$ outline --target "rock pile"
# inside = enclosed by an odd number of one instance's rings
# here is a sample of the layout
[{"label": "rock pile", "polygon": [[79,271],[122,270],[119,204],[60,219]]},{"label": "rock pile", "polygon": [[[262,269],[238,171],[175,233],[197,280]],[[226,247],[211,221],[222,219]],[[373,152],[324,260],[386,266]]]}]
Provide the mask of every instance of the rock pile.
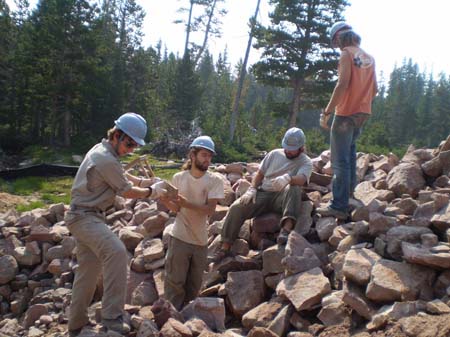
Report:
[{"label": "rock pile", "polygon": [[[301,216],[285,247],[276,244],[280,214],[268,213],[245,222],[232,249],[235,256],[211,265],[204,275],[204,284],[200,296],[178,313],[164,298],[164,260],[168,230],[175,219],[161,204],[147,200],[126,200],[118,197],[111,213],[107,215],[107,222],[126,246],[130,255],[126,313],[132,328],[131,336],[195,337],[212,335],[309,337],[314,336],[383,336],[382,329],[395,328],[398,336],[450,336],[450,141],[450,137],[435,149],[416,149],[411,146],[401,160],[394,155],[382,156],[359,153],[357,167],[359,181],[351,203],[353,210],[348,221],[338,221],[333,218],[319,218],[314,209],[329,201],[331,176],[328,152],[314,159],[315,171],[308,186],[304,190]],[[0,336],[65,336],[67,332],[67,312],[76,262],[75,249],[76,243],[63,222],[67,205],[57,204],[45,209],[37,209],[19,214],[13,210],[0,214]],[[258,163],[218,165],[216,170],[223,179],[226,195],[210,220],[208,252],[211,256],[219,246],[222,220],[234,199],[244,193],[258,167]],[[80,336],[107,336],[100,326],[102,283],[99,279],[93,305],[90,309],[91,325],[84,328]]]}]

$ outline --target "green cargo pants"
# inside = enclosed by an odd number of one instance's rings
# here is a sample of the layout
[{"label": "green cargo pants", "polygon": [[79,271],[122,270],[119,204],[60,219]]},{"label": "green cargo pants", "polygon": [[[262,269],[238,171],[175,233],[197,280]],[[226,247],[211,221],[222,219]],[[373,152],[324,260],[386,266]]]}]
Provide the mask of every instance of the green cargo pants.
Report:
[{"label": "green cargo pants", "polygon": [[190,244],[180,240],[170,235],[165,265],[165,269],[164,288],[165,298],[173,304],[177,310],[181,310],[182,307],[190,301],[196,298],[201,288],[202,283],[203,273],[207,266],[207,246],[202,246]]},{"label": "green cargo pants", "polygon": [[292,219],[295,225],[298,218],[301,204],[302,190],[300,186],[296,185],[288,185],[285,189],[279,192],[271,192],[258,190],[256,196],[256,202],[245,205],[241,204],[238,198],[231,206],[225,218],[222,233],[222,242],[233,243],[237,238],[241,227],[245,220],[255,217],[259,215],[273,211],[282,214],[282,217],[280,221],[280,227],[286,219]]},{"label": "green cargo pants", "polygon": [[102,319],[115,319],[123,315],[125,300],[127,280],[127,251],[124,245],[105,223],[103,219],[94,213],[86,213],[82,215],[70,214],[66,215],[66,222],[70,231],[77,241],[77,259],[79,265],[75,272],[70,309],[68,326],[69,330],[76,330],[89,323],[87,310],[92,301],[96,287],[99,274],[103,272],[103,284],[104,290],[102,300]]}]

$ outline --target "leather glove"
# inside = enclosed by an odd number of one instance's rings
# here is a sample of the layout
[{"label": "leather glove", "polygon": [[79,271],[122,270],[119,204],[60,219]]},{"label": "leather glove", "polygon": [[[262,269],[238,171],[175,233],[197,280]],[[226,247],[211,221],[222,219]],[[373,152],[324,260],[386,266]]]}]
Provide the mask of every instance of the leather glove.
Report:
[{"label": "leather glove", "polygon": [[257,190],[252,186],[247,189],[247,190],[240,198],[240,203],[244,205],[248,205],[251,201],[251,203],[255,203],[256,202],[256,198]]},{"label": "leather glove", "polygon": [[166,186],[166,182],[164,181],[158,181],[151,186],[152,192],[150,197],[153,199],[156,199],[166,195],[167,193]]},{"label": "leather glove", "polygon": [[328,122],[331,116],[331,114],[325,114],[323,111],[320,116],[320,126],[325,129],[328,130],[331,128],[328,126]]},{"label": "leather glove", "polygon": [[278,192],[282,190],[289,184],[291,180],[291,176],[287,173],[283,175],[278,177],[271,180],[274,191]]}]

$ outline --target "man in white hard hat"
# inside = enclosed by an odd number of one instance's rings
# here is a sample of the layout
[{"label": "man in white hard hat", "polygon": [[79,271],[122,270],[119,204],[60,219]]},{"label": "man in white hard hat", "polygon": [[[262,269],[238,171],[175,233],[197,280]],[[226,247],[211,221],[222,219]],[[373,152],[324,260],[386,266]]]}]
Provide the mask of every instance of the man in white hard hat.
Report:
[{"label": "man in white hard hat", "polygon": [[312,170],[312,161],[305,153],[305,135],[301,129],[294,127],[286,131],[282,141],[282,148],[273,150],[267,154],[261,163],[259,169],[253,179],[251,185],[245,193],[232,204],[225,218],[221,235],[222,239],[221,248],[214,255],[211,260],[217,262],[230,255],[233,242],[237,239],[240,229],[245,220],[272,211],[278,212],[282,214],[280,222],[280,232],[277,238],[278,245],[284,245],[290,232],[296,225],[301,204],[302,186],[308,183]]},{"label": "man in white hard hat", "polygon": [[124,245],[105,223],[105,211],[113,206],[117,194],[125,198],[157,198],[165,194],[165,183],[161,181],[156,183],[151,179],[141,179],[125,172],[118,158],[133,151],[138,146],[146,144],[144,140],[147,130],[147,124],[143,117],[134,113],[126,113],[117,119],[113,128],[108,131],[107,137],[93,147],[86,155],[78,170],[72,186],[70,210],[66,214],[65,221],[71,233],[77,240],[77,255],[78,267],[75,272],[71,301],[68,327],[70,337],[77,336],[83,327],[89,323],[87,310],[93,298],[100,272],[103,274],[102,323],[104,328],[122,334],[129,333],[129,327],[123,320],[127,274],[127,251]]},{"label": "man in white hard hat", "polygon": [[330,28],[330,36],[331,44],[334,48],[338,47],[341,51],[339,63],[339,77],[329,102],[321,116],[322,126],[326,127],[326,122],[332,113],[335,113],[330,135],[331,151],[331,160],[333,172],[332,191],[333,197],[329,205],[316,210],[322,217],[331,216],[343,220],[347,219],[349,210],[349,200],[357,183],[356,178],[356,141],[361,132],[361,128],[371,113],[371,103],[377,91],[375,64],[373,57],[360,48],[361,37],[355,33],[350,25],[344,22],[337,22]]},{"label": "man in white hard hat", "polygon": [[175,174],[171,182],[178,190],[178,198],[174,200],[162,197],[161,201],[171,210],[177,213],[174,225],[169,232],[169,241],[165,265],[164,291],[165,297],[179,310],[190,301],[196,298],[201,287],[203,273],[207,266],[207,246],[208,240],[207,227],[208,217],[214,214],[216,206],[219,200],[224,198],[224,189],[222,179],[207,170],[215,153],[215,144],[209,136],[199,136],[191,143],[187,161],[183,167],[183,171]]}]

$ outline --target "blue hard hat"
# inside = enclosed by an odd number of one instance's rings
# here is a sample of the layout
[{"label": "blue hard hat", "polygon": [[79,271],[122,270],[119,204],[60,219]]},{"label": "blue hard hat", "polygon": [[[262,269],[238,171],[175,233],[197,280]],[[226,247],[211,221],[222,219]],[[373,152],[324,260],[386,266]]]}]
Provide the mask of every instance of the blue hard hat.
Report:
[{"label": "blue hard hat", "polygon": [[305,136],[302,130],[298,128],[294,127],[286,131],[282,141],[282,146],[285,150],[289,151],[293,151],[297,150],[305,144]]},{"label": "blue hard hat", "polygon": [[145,119],[140,115],[132,112],[128,112],[120,116],[115,122],[116,127],[121,130],[127,135],[133,139],[137,144],[141,145],[145,145],[144,139],[146,135],[147,131],[147,124]]},{"label": "blue hard hat", "polygon": [[212,152],[215,154],[216,154],[215,149],[215,145],[211,137],[207,136],[200,136],[196,138],[195,138],[191,144],[189,148],[203,148]]}]

